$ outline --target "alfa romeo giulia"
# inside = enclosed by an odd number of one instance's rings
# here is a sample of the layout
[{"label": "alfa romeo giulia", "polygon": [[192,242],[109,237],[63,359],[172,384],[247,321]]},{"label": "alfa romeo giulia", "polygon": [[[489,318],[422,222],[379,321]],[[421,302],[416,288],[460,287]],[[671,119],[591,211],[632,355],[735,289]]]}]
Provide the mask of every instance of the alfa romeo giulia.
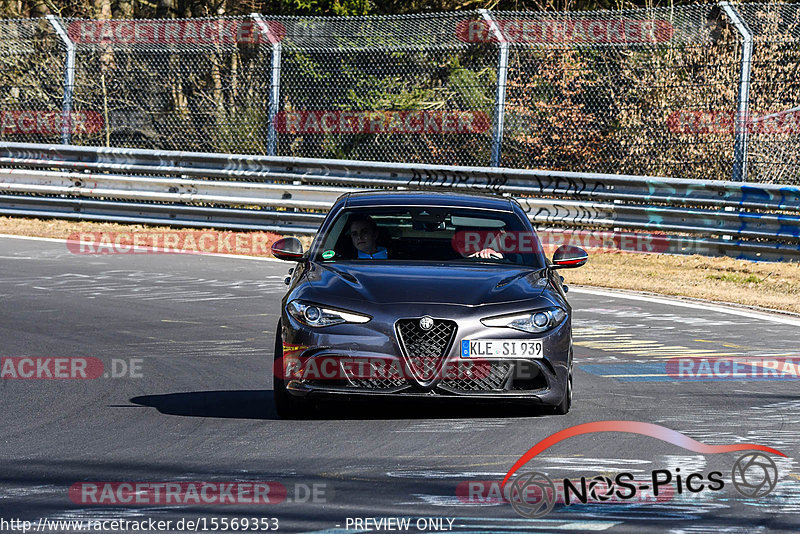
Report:
[{"label": "alfa romeo giulia", "polygon": [[281,314],[276,333],[274,369],[274,403],[281,418],[303,417],[320,400],[333,398],[352,399],[367,396],[434,399],[447,397],[520,402],[565,415],[572,404],[573,364],[571,310],[558,269],[582,266],[588,255],[579,247],[561,246],[550,260],[545,256],[535,230],[520,205],[509,197],[445,192],[415,191],[373,191],[346,194],[336,201],[307,252],[296,237],[277,240],[271,249],[274,257],[296,263],[286,281],[290,288],[281,302]]}]

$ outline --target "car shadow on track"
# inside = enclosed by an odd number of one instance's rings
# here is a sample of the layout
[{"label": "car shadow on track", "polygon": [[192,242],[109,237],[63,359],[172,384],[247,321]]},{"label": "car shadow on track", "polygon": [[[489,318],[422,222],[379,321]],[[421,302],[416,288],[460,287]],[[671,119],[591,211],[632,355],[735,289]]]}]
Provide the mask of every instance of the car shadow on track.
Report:
[{"label": "car shadow on track", "polygon": [[[327,402],[318,405],[308,418],[325,420],[348,419],[408,419],[491,418],[535,417],[548,414],[532,406],[521,406],[504,403],[484,404],[458,399],[451,400],[438,399],[434,401],[412,400],[400,402],[378,399],[350,403],[338,402]],[[161,414],[196,417],[275,420],[279,418],[274,408],[273,392],[268,390],[240,390],[236,391],[202,391],[139,396],[129,400],[136,405],[155,408]]]},{"label": "car shadow on track", "polygon": [[238,391],[208,391],[175,393],[134,397],[129,401],[137,405],[156,408],[162,414],[197,417],[252,419],[277,419],[271,391],[259,390],[240,390]]}]

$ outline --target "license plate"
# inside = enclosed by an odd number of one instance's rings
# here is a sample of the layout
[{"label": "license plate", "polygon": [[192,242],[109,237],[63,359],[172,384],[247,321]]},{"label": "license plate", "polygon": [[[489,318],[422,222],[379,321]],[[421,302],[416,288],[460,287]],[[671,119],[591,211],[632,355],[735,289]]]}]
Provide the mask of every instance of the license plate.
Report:
[{"label": "license plate", "polygon": [[525,340],[515,339],[511,340],[494,339],[490,340],[462,340],[461,353],[461,358],[533,358],[538,359],[544,357],[543,344],[541,340]]}]

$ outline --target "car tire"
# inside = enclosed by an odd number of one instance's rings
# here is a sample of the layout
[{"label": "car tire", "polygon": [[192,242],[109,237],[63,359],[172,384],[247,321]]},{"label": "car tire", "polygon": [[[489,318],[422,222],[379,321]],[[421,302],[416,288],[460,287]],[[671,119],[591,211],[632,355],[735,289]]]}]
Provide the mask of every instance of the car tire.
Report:
[{"label": "car tire", "polygon": [[287,391],[286,386],[286,381],[276,374],[282,367],[281,359],[283,354],[282,349],[283,347],[280,321],[276,329],[273,365],[273,400],[276,412],[281,419],[304,419],[310,415],[311,407],[305,399],[296,398]]},{"label": "car tire", "polygon": [[572,403],[572,397],[573,377],[570,369],[568,376],[564,393],[564,397],[560,403],[554,407],[554,413],[557,415],[566,415],[570,411]]}]

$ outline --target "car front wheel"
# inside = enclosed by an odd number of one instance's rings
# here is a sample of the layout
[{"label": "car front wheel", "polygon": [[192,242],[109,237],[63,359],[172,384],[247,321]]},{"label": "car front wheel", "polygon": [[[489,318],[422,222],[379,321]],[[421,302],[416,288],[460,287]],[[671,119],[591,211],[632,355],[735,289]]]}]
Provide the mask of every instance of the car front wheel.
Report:
[{"label": "car front wheel", "polygon": [[569,411],[571,407],[572,401],[572,387],[573,379],[571,371],[567,380],[563,399],[559,404],[555,406],[554,411],[555,415],[566,415]]},{"label": "car front wheel", "polygon": [[286,382],[281,375],[284,368],[282,359],[283,355],[283,346],[280,321],[276,329],[273,371],[273,398],[276,411],[279,417],[283,419],[303,419],[310,415],[310,406],[306,400],[297,398],[289,393],[286,388]]}]

